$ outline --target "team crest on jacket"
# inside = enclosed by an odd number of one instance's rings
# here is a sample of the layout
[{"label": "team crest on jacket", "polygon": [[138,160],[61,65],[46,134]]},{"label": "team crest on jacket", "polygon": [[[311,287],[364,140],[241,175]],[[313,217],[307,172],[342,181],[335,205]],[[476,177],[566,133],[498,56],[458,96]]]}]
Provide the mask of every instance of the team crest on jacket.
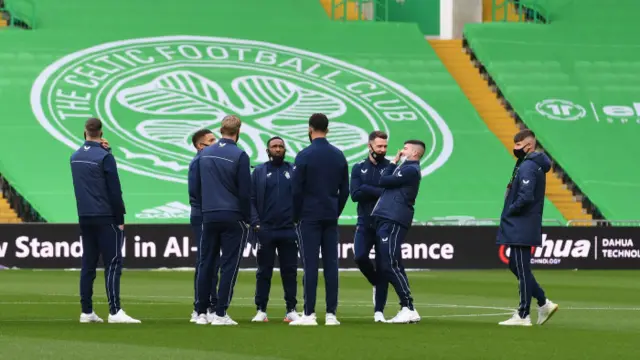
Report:
[{"label": "team crest on jacket", "polygon": [[113,154],[123,170],[165,181],[186,183],[189,163],[195,152],[190,139],[194,132],[203,128],[211,129],[219,139],[220,122],[226,114],[235,114],[243,121],[238,144],[249,156],[253,164],[267,162],[266,143],[273,135],[285,139],[288,161],[308,145],[308,118],[313,113],[322,112],[332,120],[328,140],[344,152],[349,164],[353,165],[368,154],[368,133],[374,130],[384,130],[391,137],[405,138],[410,133],[420,134],[427,144],[426,154],[421,162],[422,174],[427,175],[445,164],[453,149],[453,140],[449,128],[438,112],[418,96],[402,86],[374,72],[334,58],[300,49],[265,42],[220,37],[186,36],[129,39],[101,44],[66,55],[46,68],[34,82],[31,94],[32,109],[40,124],[55,138],[74,149],[81,147],[84,121],[90,117],[98,117],[104,122]]},{"label": "team crest on jacket", "polygon": [[284,174],[287,179],[290,179],[290,175],[288,171],[285,171]]}]

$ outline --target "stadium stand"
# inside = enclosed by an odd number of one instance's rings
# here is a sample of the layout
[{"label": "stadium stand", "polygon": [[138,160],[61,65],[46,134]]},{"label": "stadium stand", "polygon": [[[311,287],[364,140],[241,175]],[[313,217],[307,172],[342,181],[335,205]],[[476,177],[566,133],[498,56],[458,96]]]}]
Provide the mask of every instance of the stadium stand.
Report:
[{"label": "stadium stand", "polygon": [[630,204],[640,187],[637,168],[627,161],[640,156],[639,148],[633,145],[640,134],[640,103],[637,98],[638,90],[639,50],[634,31],[636,1],[617,1],[610,6],[603,6],[601,1],[593,0],[576,1],[538,1],[537,6],[545,7],[551,24],[543,25],[508,23],[470,24],[465,27],[465,36],[471,51],[508,103],[508,108],[529,128],[536,132],[546,150],[552,155],[566,182],[572,182],[575,195],[584,194],[583,203],[588,210],[611,220],[627,220],[640,218],[639,208]]},{"label": "stadium stand", "polygon": [[[464,51],[461,40],[429,40],[444,64],[460,86],[462,90],[473,105],[490,130],[494,133],[507,149],[511,149],[513,145],[513,134],[520,130],[513,118],[510,114],[498,100],[496,94],[489,85]],[[566,219],[579,220],[589,220],[593,218],[584,211],[580,202],[576,201],[572,193],[563,183],[560,177],[555,172],[551,171],[547,173],[547,184],[546,195],[558,209]]]},{"label": "stadium stand", "polygon": [[[38,6],[38,32],[13,31],[3,34],[0,65],[9,75],[0,82],[0,105],[6,112],[0,133],[0,172],[47,222],[75,222],[76,218],[68,162],[69,154],[82,143],[82,126],[87,116],[100,116],[106,123],[105,133],[119,162],[127,207],[127,223],[183,223],[189,221],[185,181],[187,165],[193,153],[187,139],[194,130],[207,126],[215,129],[221,113],[237,112],[245,122],[241,144],[248,151],[254,164],[264,160],[264,139],[276,134],[286,137],[291,157],[306,143],[306,118],[315,110],[329,113],[333,121],[330,139],[343,148],[352,165],[366,155],[366,133],[379,127],[390,132],[390,156],[409,138],[425,139],[429,148],[423,166],[422,191],[416,206],[416,221],[423,222],[461,217],[465,219],[498,219],[506,185],[513,166],[512,156],[491,133],[415,25],[331,21],[317,2],[293,2],[288,0],[220,2],[214,13],[190,13],[188,17],[174,16],[170,22],[188,37],[157,37],[177,32],[167,28],[167,18],[157,15],[172,8],[167,0],[158,3],[158,14],[145,18],[135,15],[149,5],[143,1],[110,1],[87,5],[85,1],[71,0],[59,3],[44,2]],[[563,224],[566,220],[549,200],[544,215],[551,223]],[[113,27],[112,20],[101,16],[107,7],[129,25]],[[345,212],[344,224],[355,223],[355,206],[350,202]],[[196,9],[204,0],[184,0],[182,9]],[[242,18],[230,15],[240,7],[244,9]],[[29,148],[22,145],[23,134],[29,134]],[[109,28],[100,32],[82,31],[87,28]],[[7,156],[19,149],[25,156]],[[176,107],[162,106],[166,99]],[[56,20],[66,16],[74,21]]]}]

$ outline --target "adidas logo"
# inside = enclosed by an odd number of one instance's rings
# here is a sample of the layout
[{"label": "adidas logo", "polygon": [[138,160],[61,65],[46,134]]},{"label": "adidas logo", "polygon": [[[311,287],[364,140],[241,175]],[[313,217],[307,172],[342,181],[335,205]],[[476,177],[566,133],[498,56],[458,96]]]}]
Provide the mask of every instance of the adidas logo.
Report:
[{"label": "adidas logo", "polygon": [[143,219],[175,219],[179,218],[190,219],[190,211],[191,209],[189,205],[186,205],[178,201],[174,201],[166,204],[149,209],[144,210],[136,215],[136,218]]}]

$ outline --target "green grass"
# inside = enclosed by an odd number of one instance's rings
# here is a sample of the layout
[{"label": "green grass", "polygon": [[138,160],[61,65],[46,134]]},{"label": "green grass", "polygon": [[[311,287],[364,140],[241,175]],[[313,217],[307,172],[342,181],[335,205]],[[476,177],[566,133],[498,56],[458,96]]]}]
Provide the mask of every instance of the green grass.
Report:
[{"label": "green grass", "polygon": [[[421,323],[409,325],[374,324],[372,320],[371,288],[358,272],[341,273],[339,316],[341,327],[292,328],[281,322],[284,312],[279,273],[275,274],[269,311],[270,323],[251,324],[253,314],[254,272],[241,272],[229,314],[240,323],[237,327],[196,326],[187,322],[191,311],[193,274],[189,272],[164,272],[126,271],[122,278],[122,304],[129,314],[144,321],[138,325],[79,324],[78,272],[28,271],[0,271],[0,359],[90,359],[94,360],[107,359],[296,359],[493,359],[640,359],[640,271],[537,271],[537,276],[552,300],[560,304],[560,311],[546,325],[527,328],[507,328],[498,326],[497,322],[506,319],[517,302],[517,283],[509,271],[437,271],[408,273],[417,308],[423,319]],[[96,282],[95,311],[106,320],[107,308],[102,278],[100,273]],[[385,316],[390,317],[398,310],[396,294],[392,292]],[[323,291],[319,291],[318,311],[320,325],[324,320]]]}]

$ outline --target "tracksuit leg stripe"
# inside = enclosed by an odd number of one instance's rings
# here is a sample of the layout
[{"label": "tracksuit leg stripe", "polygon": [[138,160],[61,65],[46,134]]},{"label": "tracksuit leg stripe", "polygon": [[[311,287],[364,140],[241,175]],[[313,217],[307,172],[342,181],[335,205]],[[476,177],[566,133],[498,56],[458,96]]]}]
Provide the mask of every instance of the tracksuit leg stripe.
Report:
[{"label": "tracksuit leg stripe", "polygon": [[238,221],[239,226],[241,227],[242,233],[241,238],[241,242],[238,253],[237,260],[232,277],[232,281],[230,282],[230,286],[228,298],[227,303],[230,305],[233,292],[237,279],[238,272],[239,268],[239,264],[247,241],[248,239],[249,231],[242,221]]},{"label": "tracksuit leg stripe", "polygon": [[301,230],[301,221],[297,224],[296,230],[296,234],[298,238],[300,245],[299,243],[299,248],[301,255],[303,266],[303,302],[304,300],[303,310],[306,316],[306,303],[307,305],[306,296],[306,288],[308,284],[306,280],[306,263],[305,259],[304,252],[303,238]]}]

